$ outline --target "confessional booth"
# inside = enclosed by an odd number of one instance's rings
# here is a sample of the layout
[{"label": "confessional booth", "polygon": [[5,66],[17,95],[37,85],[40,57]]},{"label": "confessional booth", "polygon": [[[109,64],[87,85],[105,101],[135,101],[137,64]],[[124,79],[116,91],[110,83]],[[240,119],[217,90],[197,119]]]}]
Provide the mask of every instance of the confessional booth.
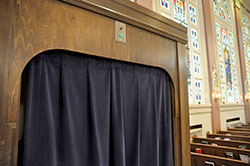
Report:
[{"label": "confessional booth", "polygon": [[190,166],[189,124],[186,57],[187,29],[181,25],[133,2],[126,0],[2,0],[0,4],[0,136],[0,166],[7,166],[164,166]]}]

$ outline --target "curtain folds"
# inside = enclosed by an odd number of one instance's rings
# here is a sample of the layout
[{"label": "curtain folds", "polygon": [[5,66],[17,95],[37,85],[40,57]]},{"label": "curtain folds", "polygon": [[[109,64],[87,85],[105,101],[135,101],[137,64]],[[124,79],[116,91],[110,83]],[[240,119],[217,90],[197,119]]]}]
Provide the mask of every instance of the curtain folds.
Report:
[{"label": "curtain folds", "polygon": [[28,75],[27,96],[24,137],[22,165],[27,166],[174,166],[172,130],[170,88],[170,78],[163,70],[155,68],[99,58],[95,58],[70,52],[53,51],[41,54],[35,57],[28,65]]}]

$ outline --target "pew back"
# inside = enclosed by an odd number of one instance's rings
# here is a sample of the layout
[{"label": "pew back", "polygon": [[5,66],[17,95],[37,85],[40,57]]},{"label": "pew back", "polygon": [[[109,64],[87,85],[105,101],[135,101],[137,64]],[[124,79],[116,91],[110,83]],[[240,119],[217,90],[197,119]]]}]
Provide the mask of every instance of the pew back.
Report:
[{"label": "pew back", "polygon": [[248,166],[248,163],[242,161],[226,158],[215,156],[203,154],[200,154],[191,152],[191,158],[192,166],[206,166],[205,162],[207,161],[210,162],[215,162],[213,163],[217,166],[225,165],[230,166]]},{"label": "pew back", "polygon": [[218,145],[221,146],[235,147],[238,148],[240,146],[246,146],[247,149],[250,149],[250,142],[243,141],[227,140],[221,140],[221,139],[219,140],[211,138],[205,138],[193,137],[192,142],[197,143],[203,143],[201,142],[205,141],[209,144],[213,144],[213,143]]},{"label": "pew back", "polygon": [[242,128],[229,128],[226,130],[231,131],[238,131],[249,132],[250,134],[250,129]]},{"label": "pew back", "polygon": [[232,152],[234,157],[234,159],[240,160],[240,154],[250,156],[250,150],[245,149],[241,149],[233,147],[219,146],[208,145],[204,144],[196,143],[191,143],[191,152],[195,152],[196,148],[200,148],[201,149],[203,154],[214,155],[214,156],[225,157],[225,152]]},{"label": "pew back", "polygon": [[224,134],[237,135],[250,136],[250,132],[238,131],[217,131],[218,134]]},{"label": "pew back", "polygon": [[235,135],[231,135],[217,134],[211,134],[207,133],[207,138],[214,138],[227,139],[227,138],[231,140],[235,140],[242,141],[250,142],[250,136],[245,136]]}]

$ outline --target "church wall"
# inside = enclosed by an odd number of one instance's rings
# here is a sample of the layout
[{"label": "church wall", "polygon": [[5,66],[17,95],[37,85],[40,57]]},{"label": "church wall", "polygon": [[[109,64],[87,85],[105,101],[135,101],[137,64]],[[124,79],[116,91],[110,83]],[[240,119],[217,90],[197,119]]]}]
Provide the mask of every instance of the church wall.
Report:
[{"label": "church wall", "polygon": [[211,132],[212,130],[211,104],[210,99],[210,92],[208,80],[208,69],[206,43],[204,39],[205,39],[205,29],[203,13],[202,6],[202,0],[197,0],[198,13],[199,23],[200,40],[201,50],[200,48],[201,54],[201,60],[202,58],[201,64],[203,73],[204,86],[203,90],[204,96],[204,103],[202,104],[190,105],[189,109],[190,117],[190,126],[198,124],[202,124],[202,137],[206,136],[206,132],[209,131]]},{"label": "church wall", "polygon": [[[201,69],[202,91],[202,100],[199,102],[194,101],[196,100],[191,100],[194,102],[191,102],[189,106],[190,118],[190,126],[200,124],[202,123],[202,136],[205,136],[207,131],[211,131],[212,127],[211,114],[211,110],[210,93],[208,75],[208,71],[207,54],[205,38],[205,29],[203,13],[202,6],[202,0],[190,0],[186,2],[186,7],[188,10],[189,5],[194,5],[192,6],[196,7],[197,13],[197,25],[195,26],[191,23],[187,25],[188,29],[189,44],[188,47],[189,51],[189,55],[190,55],[192,59],[192,52],[198,53],[200,57]],[[160,2],[160,0],[153,0],[153,7],[152,7],[154,11],[166,17],[174,20],[174,12],[173,5],[170,0],[170,8],[169,10],[165,10],[161,7]],[[196,30],[197,30],[199,38],[199,48],[198,52],[197,52],[191,48],[192,38],[191,30],[192,28]],[[187,20],[189,20],[189,11],[187,14]],[[193,98],[195,98],[194,94],[193,93]],[[192,70],[191,73],[193,72]],[[193,87],[192,90],[194,89]]]},{"label": "church wall", "polygon": [[194,106],[190,107],[190,126],[196,125],[198,124],[202,124],[201,134],[199,130],[190,131],[191,137],[193,134],[197,134],[199,136],[206,136],[206,132],[208,131],[212,131],[211,110],[211,105],[205,105],[201,106]]},{"label": "church wall", "polygon": [[[204,0],[187,0],[186,8],[191,3],[196,5],[198,11],[197,15],[199,24],[198,30],[200,41],[200,54],[201,64],[203,79],[203,92],[204,97],[201,103],[190,103],[189,107],[190,121],[190,126],[200,124],[202,124],[202,136],[205,136],[207,131],[212,132],[212,110],[210,98],[212,94],[212,91],[209,87],[208,63],[206,42],[204,17],[202,4]],[[219,100],[219,105],[220,122],[221,120],[220,127],[223,130],[225,130],[227,126],[226,120],[232,118],[239,117],[241,123],[245,123],[246,121],[244,101],[243,92],[244,88],[241,76],[240,63],[239,52],[237,40],[237,35],[235,19],[234,6],[233,0],[228,0],[232,20],[230,24],[222,21],[219,17],[214,14],[213,7],[213,0],[209,0],[211,5],[210,8],[212,16],[212,22],[214,29],[214,35],[214,39],[216,39],[215,21],[220,23],[231,31],[233,34],[234,47],[232,47],[235,53],[235,60],[236,62],[234,68],[238,69],[237,70],[237,84],[239,92],[239,101],[235,102],[231,102]],[[164,11],[160,4],[160,0],[152,0],[152,10],[162,15],[174,20],[174,16],[173,15],[174,11],[172,7],[167,11]],[[246,8],[241,8],[242,13],[250,18],[250,14]],[[135,1],[145,7],[150,8],[147,3],[143,3],[139,0]],[[242,3],[246,6],[250,6],[248,0],[242,0]],[[217,49],[217,39],[214,43],[214,48]],[[219,61],[220,60],[216,59],[216,66],[219,67]],[[189,30],[188,34],[189,38],[189,42],[191,41],[190,32]],[[221,72],[218,70],[219,76]],[[171,0],[170,1],[169,1],[171,6]],[[188,15],[187,19],[190,17]],[[214,51],[217,53],[217,50]]]},{"label": "church wall", "polygon": [[[240,117],[240,121],[241,123],[245,123],[245,114],[244,105],[242,104],[240,105],[233,105],[221,106],[220,108],[220,112],[221,118],[220,116],[221,122],[221,130],[226,130],[227,126],[230,127],[229,125],[234,124],[234,122],[232,123],[227,123],[226,120],[233,118]],[[233,127],[232,125],[231,127]]]}]

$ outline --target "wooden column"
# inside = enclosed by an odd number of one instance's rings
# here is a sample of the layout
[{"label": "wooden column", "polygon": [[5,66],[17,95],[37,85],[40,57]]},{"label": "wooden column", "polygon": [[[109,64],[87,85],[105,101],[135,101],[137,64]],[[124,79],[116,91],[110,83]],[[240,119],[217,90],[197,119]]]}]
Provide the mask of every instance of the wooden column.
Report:
[{"label": "wooden column", "polygon": [[205,29],[206,43],[207,51],[208,71],[209,80],[210,94],[212,110],[212,128],[213,132],[215,132],[220,129],[220,110],[219,101],[215,101],[212,94],[213,93],[212,82],[212,75],[214,67],[215,67],[216,70],[219,71],[217,66],[216,63],[216,47],[215,49],[216,44],[215,41],[216,41],[214,33],[214,25],[212,22],[213,13],[210,12],[212,11],[210,8],[212,5],[209,4],[213,1],[207,0],[203,0],[203,9],[204,15]]},{"label": "wooden column", "polygon": [[245,105],[245,112],[246,122],[249,122],[250,120],[250,114],[249,109],[250,109],[248,101],[245,98],[246,93],[245,88],[246,76],[245,59],[244,50],[243,39],[241,23],[241,19],[240,4],[241,3],[240,0],[234,0],[234,5],[235,17],[236,27],[237,35],[237,39],[239,54],[240,66],[242,85],[243,85],[242,88],[243,101]]},{"label": "wooden column", "polygon": [[[190,140],[190,130],[186,130],[186,127],[184,126],[190,126],[189,121],[189,111],[188,107],[186,107],[188,104],[188,93],[187,76],[186,51],[185,45],[177,41],[178,64],[179,76],[179,88],[180,92],[186,92],[179,96],[180,105],[180,109],[181,111],[179,116],[183,117],[182,118],[181,122],[181,138],[184,140]],[[190,161],[191,159],[190,155],[184,155],[186,156],[182,156],[182,165],[189,166],[192,164],[187,161]],[[185,143],[180,146],[182,146],[181,150],[182,149],[181,153],[184,154],[185,154],[190,151],[190,144],[187,144]]]}]

